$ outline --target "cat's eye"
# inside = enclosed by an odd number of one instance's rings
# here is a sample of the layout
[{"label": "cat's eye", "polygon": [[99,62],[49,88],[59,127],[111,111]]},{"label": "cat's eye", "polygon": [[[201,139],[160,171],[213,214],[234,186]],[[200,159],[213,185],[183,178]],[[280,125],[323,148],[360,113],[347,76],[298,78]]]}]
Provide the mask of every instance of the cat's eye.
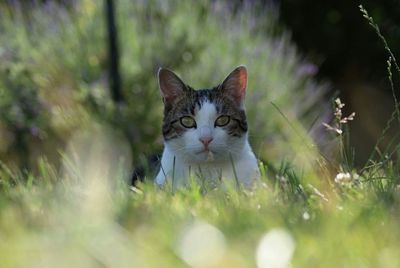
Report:
[{"label": "cat's eye", "polygon": [[196,122],[192,117],[188,116],[184,116],[180,118],[180,122],[184,127],[189,128],[195,128],[196,126]]},{"label": "cat's eye", "polygon": [[223,126],[227,125],[230,121],[230,117],[226,115],[222,115],[218,117],[215,121],[215,126],[223,127]]}]

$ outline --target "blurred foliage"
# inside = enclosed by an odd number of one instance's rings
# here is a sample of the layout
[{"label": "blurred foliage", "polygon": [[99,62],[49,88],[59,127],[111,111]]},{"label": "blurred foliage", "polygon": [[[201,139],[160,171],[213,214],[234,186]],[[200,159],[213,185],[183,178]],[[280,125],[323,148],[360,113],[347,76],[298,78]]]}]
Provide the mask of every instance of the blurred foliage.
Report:
[{"label": "blurred foliage", "polygon": [[[363,169],[356,171],[346,153],[345,132],[341,124],[334,126],[341,145],[340,172],[334,176],[328,173],[308,173],[306,166],[325,168],[330,164],[312,157],[316,150],[307,132],[310,127],[320,125],[315,119],[324,115],[320,111],[327,111],[322,97],[327,87],[312,80],[318,68],[304,61],[298,54],[286,34],[273,38],[276,25],[274,13],[270,16],[255,2],[240,4],[230,2],[202,1],[118,1],[118,24],[120,32],[121,64],[125,102],[117,107],[109,96],[103,8],[99,1],[81,0],[69,5],[59,4],[65,1],[39,1],[29,10],[17,0],[0,3],[0,136],[0,241],[1,267],[184,267],[190,265],[200,267],[292,267],[399,267],[400,254],[399,232],[400,214],[400,161],[385,156],[398,153],[398,146],[371,159]],[[134,164],[142,156],[161,149],[160,126],[162,110],[155,74],[158,67],[163,66],[176,70],[184,80],[197,88],[216,85],[235,65],[247,64],[250,76],[247,108],[250,125],[250,138],[257,153],[268,160],[267,164],[260,163],[263,183],[253,191],[237,191],[228,187],[209,189],[194,182],[188,187],[174,191],[169,184],[158,190],[150,181],[130,190],[124,181],[129,177],[131,151]],[[399,120],[399,113],[394,113],[393,120]]]},{"label": "blurred foliage", "polygon": [[[116,2],[120,47],[124,103],[116,106],[109,96],[107,72],[107,53],[104,11],[101,1],[82,0],[66,5],[51,1],[35,4],[28,10],[16,0],[2,5],[0,12],[0,52],[1,68],[0,73],[1,109],[1,158],[10,163],[32,167],[40,155],[45,156],[53,162],[57,162],[58,156],[73,132],[94,120],[121,132],[130,145],[135,161],[160,150],[162,146],[160,131],[162,112],[162,103],[159,95],[155,73],[160,66],[167,67],[177,71],[186,82],[197,88],[215,86],[238,64],[247,64],[250,74],[247,109],[250,125],[250,136],[258,154],[273,161],[284,155],[294,155],[295,146],[304,146],[304,139],[309,139],[306,130],[320,115],[323,105],[321,99],[327,87],[316,83],[312,79],[317,67],[304,61],[285,34],[278,37],[271,37],[276,24],[276,10],[272,8],[261,12],[257,3],[238,5],[230,2],[198,1],[194,2],[168,1],[137,1],[133,2],[122,0]],[[287,127],[288,120],[296,131]]]},{"label": "blurred foliage", "polygon": [[[278,262],[283,267],[339,267],[398,267],[400,258],[399,223],[400,200],[398,163],[393,162],[373,167],[360,174],[353,172],[344,180],[336,180],[326,188],[318,188],[306,182],[301,170],[283,164],[276,177],[262,177],[263,185],[252,192],[238,192],[234,189],[219,188],[203,190],[201,185],[194,183],[189,187],[172,192],[170,184],[162,190],[157,188],[150,182],[130,191],[117,172],[106,173],[102,171],[112,170],[118,162],[114,160],[121,152],[115,151],[102,155],[95,151],[88,153],[84,148],[81,152],[90,163],[77,162],[62,172],[55,171],[48,163],[41,161],[41,169],[37,175],[13,173],[1,164],[0,171],[0,256],[4,267],[186,267],[194,262],[214,265],[196,265],[196,267],[272,267]],[[96,143],[96,148],[107,147],[113,151],[113,137],[109,135],[108,140],[87,137],[85,144]],[[287,235],[277,237],[265,245],[261,242],[263,237],[277,231]],[[273,258],[260,259],[259,254],[267,254],[271,251],[275,253]],[[77,176],[82,171],[85,175]]]},{"label": "blurred foliage", "polygon": [[372,0],[356,1],[341,0],[331,1],[305,0],[280,0],[280,13],[282,22],[292,31],[294,40],[300,47],[317,61],[321,62],[321,74],[337,80],[342,79],[346,72],[353,72],[353,76],[361,75],[363,79],[372,81],[376,80],[381,81],[385,75],[387,55],[380,41],[374,32],[365,22],[358,8],[360,4],[364,6],[379,25],[383,34],[396,55],[400,54],[400,2],[396,0],[386,0],[376,1]]}]

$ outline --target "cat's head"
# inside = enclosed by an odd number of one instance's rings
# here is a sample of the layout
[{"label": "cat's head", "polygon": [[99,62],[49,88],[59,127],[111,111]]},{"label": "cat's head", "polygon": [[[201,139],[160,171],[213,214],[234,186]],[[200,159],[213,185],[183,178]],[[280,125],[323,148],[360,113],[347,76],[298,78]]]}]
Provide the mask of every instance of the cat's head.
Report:
[{"label": "cat's head", "polygon": [[186,84],[174,73],[167,69],[160,69],[158,73],[159,86],[164,103],[164,116],[162,128],[165,144],[176,156],[193,163],[209,161],[211,156],[214,161],[223,160],[229,160],[230,156],[240,153],[247,140],[247,123],[244,108],[244,100],[247,84],[247,69],[243,66],[239,66],[230,73],[219,86],[209,89],[195,90]]}]

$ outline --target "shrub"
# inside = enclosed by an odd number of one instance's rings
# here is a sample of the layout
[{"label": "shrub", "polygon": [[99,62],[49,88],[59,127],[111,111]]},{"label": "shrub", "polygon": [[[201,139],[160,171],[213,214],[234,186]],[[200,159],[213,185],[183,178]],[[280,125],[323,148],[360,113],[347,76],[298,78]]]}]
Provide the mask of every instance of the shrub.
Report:
[{"label": "shrub", "polygon": [[[121,55],[121,72],[125,102],[117,108],[110,98],[107,83],[107,52],[104,16],[101,1],[84,0],[66,7],[51,1],[37,5],[31,10],[18,9],[18,5],[0,9],[0,57],[4,71],[0,75],[2,96],[17,107],[29,122],[23,122],[23,126],[33,126],[38,129],[40,142],[31,143],[40,154],[54,157],[54,148],[61,150],[73,132],[92,121],[108,125],[121,131],[130,144],[134,160],[140,159],[142,154],[148,154],[161,150],[160,126],[162,111],[162,103],[158,91],[155,73],[160,65],[177,71],[183,78],[196,88],[217,85],[231,69],[240,64],[247,64],[250,75],[247,108],[250,125],[250,138],[260,156],[273,162],[285,155],[296,155],[297,146],[310,142],[306,130],[320,114],[324,107],[321,99],[327,88],[312,79],[317,67],[307,63],[298,53],[290,41],[289,35],[285,34],[278,38],[271,36],[276,23],[274,10],[262,15],[255,4],[232,5],[229,1],[225,2],[197,1],[193,3],[177,1],[132,1],[122,0],[117,2],[117,14]],[[1,132],[16,136],[12,105],[3,104],[2,109],[3,123]],[[21,78],[8,74],[21,69],[29,78],[26,87],[20,89]],[[25,95],[29,90],[29,109],[25,109],[19,100]],[[3,145],[1,153],[3,157],[9,153],[11,147]],[[51,148],[45,148],[47,144],[52,144]],[[23,135],[31,135],[26,130]]]}]

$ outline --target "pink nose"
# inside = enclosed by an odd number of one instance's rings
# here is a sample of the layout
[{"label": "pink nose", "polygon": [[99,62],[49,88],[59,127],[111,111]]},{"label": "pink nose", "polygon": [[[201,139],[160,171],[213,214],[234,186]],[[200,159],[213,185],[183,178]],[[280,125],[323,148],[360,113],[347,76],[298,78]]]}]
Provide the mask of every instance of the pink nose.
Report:
[{"label": "pink nose", "polygon": [[206,147],[210,144],[213,139],[214,138],[208,137],[204,137],[206,138],[201,138],[199,139],[204,145]]}]

